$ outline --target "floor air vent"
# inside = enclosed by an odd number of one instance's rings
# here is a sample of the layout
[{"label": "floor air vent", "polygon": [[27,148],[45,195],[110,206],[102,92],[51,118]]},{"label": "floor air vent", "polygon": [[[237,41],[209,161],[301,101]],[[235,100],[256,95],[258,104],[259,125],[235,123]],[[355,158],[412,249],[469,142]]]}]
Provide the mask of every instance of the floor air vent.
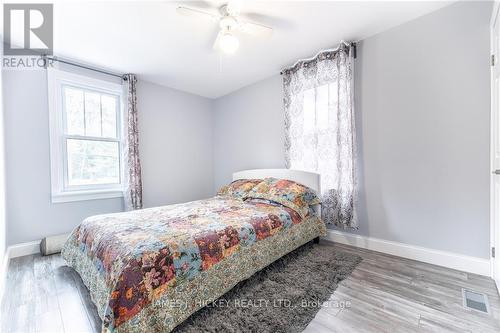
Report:
[{"label": "floor air vent", "polygon": [[465,289],[462,289],[463,299],[463,305],[465,308],[484,313],[489,314],[489,308],[488,299],[486,295],[484,294]]}]

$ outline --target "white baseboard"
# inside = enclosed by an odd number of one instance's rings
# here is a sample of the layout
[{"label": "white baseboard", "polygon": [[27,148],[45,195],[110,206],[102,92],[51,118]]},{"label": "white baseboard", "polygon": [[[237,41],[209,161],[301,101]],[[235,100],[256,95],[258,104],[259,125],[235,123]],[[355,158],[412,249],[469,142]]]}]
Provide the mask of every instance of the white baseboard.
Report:
[{"label": "white baseboard", "polygon": [[34,241],[23,243],[12,245],[7,248],[7,252],[9,256],[9,258],[14,258],[29,255],[40,253],[40,240],[35,240],[37,241]]},{"label": "white baseboard", "polygon": [[328,230],[328,235],[324,238],[330,241],[376,251],[428,263],[458,270],[472,273],[491,277],[491,265],[490,260],[483,258],[468,256],[445,251],[437,250],[385,240],[357,235],[347,233],[335,230]]},{"label": "white baseboard", "polygon": [[[357,235],[347,233],[335,230],[329,230],[325,239],[336,242],[385,253],[406,258],[454,269],[486,276],[491,276],[491,265],[490,260],[481,258],[463,255],[445,251],[437,250],[385,240]],[[8,246],[2,265],[2,271],[8,264],[8,259],[13,258],[40,253],[40,240]]]},{"label": "white baseboard", "polygon": [[0,270],[0,305],[2,300],[3,302],[3,296],[5,292],[5,288],[7,277],[8,268],[10,259],[9,256],[9,252],[7,248],[2,259]]},{"label": "white baseboard", "polygon": [[40,241],[34,241],[30,242],[22,243],[8,246],[2,259],[0,270],[0,302],[3,298],[4,290],[5,290],[5,286],[10,259],[23,256],[40,253]]}]

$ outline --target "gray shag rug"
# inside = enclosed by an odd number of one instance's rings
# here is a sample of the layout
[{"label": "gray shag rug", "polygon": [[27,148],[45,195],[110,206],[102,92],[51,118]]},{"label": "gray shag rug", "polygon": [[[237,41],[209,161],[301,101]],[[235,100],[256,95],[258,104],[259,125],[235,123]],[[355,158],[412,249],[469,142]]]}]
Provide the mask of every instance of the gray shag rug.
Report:
[{"label": "gray shag rug", "polygon": [[220,332],[302,332],[320,309],[322,303],[328,300],[340,281],[349,276],[356,266],[362,260],[359,256],[339,252],[330,246],[313,244],[310,242],[290,253],[236,286],[211,305],[200,310],[191,316],[173,331],[177,333]]}]

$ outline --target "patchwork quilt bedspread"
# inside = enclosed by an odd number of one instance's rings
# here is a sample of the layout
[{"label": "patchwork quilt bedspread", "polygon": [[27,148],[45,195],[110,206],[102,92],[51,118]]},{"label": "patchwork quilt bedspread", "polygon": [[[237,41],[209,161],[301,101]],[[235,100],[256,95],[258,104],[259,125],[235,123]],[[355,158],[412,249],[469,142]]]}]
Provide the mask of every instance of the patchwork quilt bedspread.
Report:
[{"label": "patchwork quilt bedspread", "polygon": [[170,331],[191,314],[221,296],[239,282],[291,251],[325,232],[325,227],[321,220],[311,214],[303,218],[295,211],[280,204],[264,200],[253,200],[245,201],[228,197],[218,196],[211,199],[122,213],[94,216],[86,219],[73,231],[62,252],[64,258],[79,274],[87,287],[103,321],[103,330],[109,332]]}]

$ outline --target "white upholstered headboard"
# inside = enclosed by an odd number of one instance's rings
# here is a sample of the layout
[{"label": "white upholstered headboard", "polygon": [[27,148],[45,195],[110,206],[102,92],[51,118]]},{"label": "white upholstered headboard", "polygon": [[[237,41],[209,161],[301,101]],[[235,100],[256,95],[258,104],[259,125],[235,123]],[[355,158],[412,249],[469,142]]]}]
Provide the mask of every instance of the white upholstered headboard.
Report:
[{"label": "white upholstered headboard", "polygon": [[233,173],[233,180],[244,179],[262,179],[268,177],[291,180],[309,187],[314,190],[319,194],[321,193],[320,182],[320,175],[316,173],[309,172],[297,170],[283,169],[255,169],[251,170],[245,170]]}]

